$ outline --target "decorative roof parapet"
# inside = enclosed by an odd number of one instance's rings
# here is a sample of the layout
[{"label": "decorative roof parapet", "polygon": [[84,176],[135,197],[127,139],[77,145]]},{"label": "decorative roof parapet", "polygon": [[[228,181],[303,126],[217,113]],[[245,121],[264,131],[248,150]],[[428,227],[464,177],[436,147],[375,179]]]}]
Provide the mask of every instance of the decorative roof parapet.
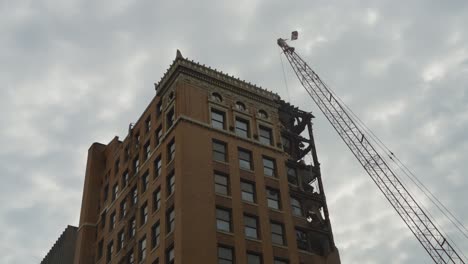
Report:
[{"label": "decorative roof parapet", "polygon": [[167,70],[159,82],[155,86],[157,93],[161,93],[164,86],[170,79],[179,66],[181,66],[191,70],[205,75],[223,82],[230,85],[241,88],[246,91],[266,98],[276,102],[281,99],[279,95],[265,89],[254,84],[249,83],[244,80],[239,79],[217,70],[206,66],[183,57],[180,51],[177,49],[176,57],[172,64]]}]

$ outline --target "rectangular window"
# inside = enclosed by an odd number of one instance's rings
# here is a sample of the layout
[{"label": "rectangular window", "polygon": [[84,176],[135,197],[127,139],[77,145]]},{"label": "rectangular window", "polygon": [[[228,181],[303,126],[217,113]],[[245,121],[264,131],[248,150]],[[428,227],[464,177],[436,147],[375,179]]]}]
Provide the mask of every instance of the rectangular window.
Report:
[{"label": "rectangular window", "polygon": [[125,241],[125,237],[124,233],[125,234],[124,230],[122,230],[118,233],[117,237],[118,241],[117,249],[118,253],[124,246]]},{"label": "rectangular window", "polygon": [[274,264],[287,264],[290,263],[286,260],[278,258],[275,258],[274,260]]},{"label": "rectangular window", "polygon": [[112,197],[112,201],[114,201],[117,197],[119,189],[118,183],[116,183],[115,185],[114,183]]},{"label": "rectangular window", "polygon": [[258,218],[254,216],[244,215],[244,226],[245,236],[248,238],[258,239],[259,238],[258,231]]},{"label": "rectangular window", "polygon": [[122,177],[122,186],[125,187],[127,186],[129,179],[129,174],[127,169],[123,174]]},{"label": "rectangular window", "polygon": [[243,149],[239,148],[238,151],[239,165],[241,169],[252,170],[253,170],[252,159],[252,154],[250,151]]},{"label": "rectangular window", "polygon": [[158,117],[161,115],[162,111],[162,101],[161,101],[157,104],[156,108],[156,112]]},{"label": "rectangular window", "polygon": [[143,175],[141,179],[142,183],[142,193],[146,191],[148,187],[149,183],[149,173],[147,170],[144,175]]},{"label": "rectangular window", "polygon": [[173,126],[175,119],[174,108],[170,108],[172,109],[167,113],[166,118],[167,129],[168,129]]},{"label": "rectangular window", "polygon": [[283,148],[284,151],[290,151],[291,147],[291,143],[290,139],[284,136],[281,137]]},{"label": "rectangular window", "polygon": [[161,175],[161,169],[162,165],[161,158],[160,156],[158,157],[157,157],[154,163],[155,173],[155,177],[153,178],[156,178]]},{"label": "rectangular window", "polygon": [[275,177],[276,175],[276,164],[274,159],[264,156],[263,157],[263,161],[264,175],[272,177]]},{"label": "rectangular window", "polygon": [[231,212],[230,210],[217,208],[216,210],[216,214],[217,228],[219,230],[227,232],[231,232],[232,223],[231,216]]},{"label": "rectangular window", "polygon": [[106,184],[103,189],[103,201],[107,201],[108,197],[109,190],[109,186],[110,185]]},{"label": "rectangular window", "polygon": [[256,253],[252,253],[248,252],[247,255],[247,264],[261,264],[262,262],[262,258],[260,254]]},{"label": "rectangular window", "polygon": [[98,252],[97,254],[99,260],[102,256],[103,254],[103,240],[100,240],[98,243]]},{"label": "rectangular window", "polygon": [[175,213],[174,208],[170,208],[167,212],[167,217],[166,215],[167,221],[167,233],[169,233],[173,231],[175,227]]},{"label": "rectangular window", "polygon": [[107,246],[107,257],[106,259],[108,264],[111,261],[114,249],[113,245],[113,241],[110,241]]},{"label": "rectangular window", "polygon": [[151,147],[150,142],[149,140],[144,146],[144,160],[146,161],[150,155],[151,151]]},{"label": "rectangular window", "polygon": [[279,210],[280,208],[280,195],[278,190],[267,188],[267,201],[268,207]]},{"label": "rectangular window", "polygon": [[161,142],[163,133],[162,128],[163,127],[159,126],[155,133],[156,137],[156,146],[160,144]]},{"label": "rectangular window", "polygon": [[143,225],[147,222],[148,218],[148,208],[147,203],[146,201],[140,209],[141,225]]},{"label": "rectangular window", "polygon": [[104,211],[101,215],[101,228],[104,230],[106,222],[107,214],[106,212],[108,211]]},{"label": "rectangular window", "polygon": [[282,224],[271,222],[271,231],[272,241],[274,244],[285,245],[284,232],[284,228]]},{"label": "rectangular window", "polygon": [[135,205],[133,206],[137,205],[138,199],[138,191],[137,186],[134,186],[132,190],[132,205]]},{"label": "rectangular window", "polygon": [[128,161],[130,157],[130,151],[128,146],[126,146],[124,150],[124,157],[125,161]]},{"label": "rectangular window", "polygon": [[246,182],[245,181],[241,181],[241,194],[242,200],[250,202],[255,203],[256,198],[255,191],[255,187],[254,183]]},{"label": "rectangular window", "polygon": [[217,161],[226,162],[227,160],[227,147],[226,143],[219,141],[213,140],[213,159]]},{"label": "rectangular window", "polygon": [[135,236],[136,232],[136,219],[134,217],[130,220],[129,231],[129,237],[132,238]]},{"label": "rectangular window", "polygon": [[212,109],[211,112],[211,123],[212,127],[219,129],[225,129],[225,113],[221,111]]},{"label": "rectangular window", "polygon": [[299,229],[297,229],[295,230],[296,234],[296,240],[298,248],[302,250],[308,250],[308,237],[307,233]]},{"label": "rectangular window", "polygon": [[135,263],[134,260],[135,262],[133,250],[132,248],[132,252],[129,253],[127,257],[128,261],[129,264],[133,264]]},{"label": "rectangular window", "polygon": [[218,246],[218,264],[233,264],[234,262],[234,258],[233,249],[228,247],[220,246]]},{"label": "rectangular window", "polygon": [[298,180],[297,173],[296,169],[289,166],[287,166],[287,174],[288,182],[294,185],[298,185]]},{"label": "rectangular window", "polygon": [[158,222],[152,226],[151,232],[152,244],[152,248],[154,248],[159,245],[160,241],[160,223]]},{"label": "rectangular window", "polygon": [[173,170],[167,178],[167,186],[168,194],[166,195],[170,196],[175,190],[175,177],[174,172]]},{"label": "rectangular window", "polygon": [[109,231],[111,231],[115,228],[116,220],[116,215],[115,210],[110,216],[110,220]]},{"label": "rectangular window", "polygon": [[142,262],[146,257],[146,237],[142,237],[144,238],[139,241],[139,261]]},{"label": "rectangular window", "polygon": [[133,170],[135,174],[138,173],[139,169],[139,160],[137,156],[133,161]]},{"label": "rectangular window", "polygon": [[217,172],[214,173],[215,183],[215,192],[219,194],[225,195],[229,195],[229,180],[227,175],[224,175]]},{"label": "rectangular window", "polygon": [[135,135],[135,141],[137,146],[141,145],[140,144],[140,134],[138,133],[136,134]]},{"label": "rectangular window", "polygon": [[261,126],[259,126],[259,139],[261,143],[268,145],[273,145],[272,134],[272,129],[267,127]]},{"label": "rectangular window", "polygon": [[235,131],[237,135],[243,137],[248,138],[250,135],[249,125],[249,121],[240,118],[236,118],[236,124]]},{"label": "rectangular window", "polygon": [[153,211],[155,211],[159,209],[161,205],[161,192],[159,187],[158,189],[153,192]]},{"label": "rectangular window", "polygon": [[293,197],[290,197],[292,210],[293,215],[299,216],[303,216],[302,206],[299,200]]},{"label": "rectangular window", "polygon": [[173,264],[175,260],[175,255],[174,248],[172,245],[166,252],[166,263],[169,264]]},{"label": "rectangular window", "polygon": [[166,163],[170,163],[174,158],[175,154],[175,141],[173,138],[169,144],[168,144],[167,148],[167,152],[168,162]]},{"label": "rectangular window", "polygon": [[115,162],[114,170],[115,174],[117,174],[119,170],[120,166],[120,161],[118,158]]},{"label": "rectangular window", "polygon": [[145,121],[145,128],[146,132],[149,132],[151,129],[151,116],[149,116]]}]

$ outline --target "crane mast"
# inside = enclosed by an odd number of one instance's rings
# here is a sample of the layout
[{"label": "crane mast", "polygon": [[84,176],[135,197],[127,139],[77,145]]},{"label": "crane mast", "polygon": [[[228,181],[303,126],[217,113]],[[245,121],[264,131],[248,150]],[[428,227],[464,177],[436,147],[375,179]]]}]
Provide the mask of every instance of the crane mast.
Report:
[{"label": "crane mast", "polygon": [[465,263],[460,256],[409,192],[379,153],[365,136],[365,133],[359,128],[346,110],[320,78],[295,51],[295,49],[287,44],[285,39],[280,38],[276,42],[282,50],[302,85],[332,125],[342,139],[393,207],[433,260],[436,263]]}]

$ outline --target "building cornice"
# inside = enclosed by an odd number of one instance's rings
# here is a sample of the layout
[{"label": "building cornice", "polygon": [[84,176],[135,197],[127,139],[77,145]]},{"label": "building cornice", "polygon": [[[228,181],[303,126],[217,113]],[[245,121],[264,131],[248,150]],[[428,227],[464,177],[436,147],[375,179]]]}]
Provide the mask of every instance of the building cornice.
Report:
[{"label": "building cornice", "polygon": [[276,107],[278,107],[278,103],[281,99],[279,95],[258,86],[239,79],[212,68],[182,57],[180,51],[177,51],[177,55],[175,59],[161,79],[155,86],[158,95],[163,95],[165,92],[177,78],[181,74],[203,81],[214,86],[221,87],[239,95],[246,96],[254,100]]}]

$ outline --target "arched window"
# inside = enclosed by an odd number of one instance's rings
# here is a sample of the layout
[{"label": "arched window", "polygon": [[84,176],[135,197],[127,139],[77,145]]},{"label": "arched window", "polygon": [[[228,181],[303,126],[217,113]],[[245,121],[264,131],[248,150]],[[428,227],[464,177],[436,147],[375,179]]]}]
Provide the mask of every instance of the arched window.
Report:
[{"label": "arched window", "polygon": [[259,110],[258,112],[258,116],[261,118],[267,119],[268,117],[268,116],[267,112],[263,110]]},{"label": "arched window", "polygon": [[236,102],[236,109],[243,111],[247,110],[246,109],[245,104],[241,102]]},{"label": "arched window", "polygon": [[221,102],[223,101],[222,96],[218,93],[214,92],[216,93],[212,93],[212,99],[217,102]]}]

